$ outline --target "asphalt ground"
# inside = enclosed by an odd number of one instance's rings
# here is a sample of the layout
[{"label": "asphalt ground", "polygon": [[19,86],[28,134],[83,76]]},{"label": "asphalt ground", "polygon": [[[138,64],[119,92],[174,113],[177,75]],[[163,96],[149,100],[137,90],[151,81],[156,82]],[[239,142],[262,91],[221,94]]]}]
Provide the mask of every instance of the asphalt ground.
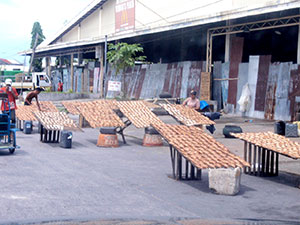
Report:
[{"label": "asphalt ground", "polygon": [[[239,194],[235,196],[226,196],[213,193],[208,187],[208,181],[207,170],[203,170],[202,181],[177,181],[171,178],[171,163],[169,149],[167,143],[162,147],[142,147],[142,140],[144,133],[143,129],[137,129],[132,125],[125,130],[127,144],[123,144],[119,135],[120,148],[98,148],[96,144],[99,133],[98,129],[85,128],[83,132],[73,132],[73,149],[65,149],[56,144],[40,143],[36,127],[33,134],[28,135],[18,132],[17,137],[17,143],[20,147],[13,156],[6,151],[0,151],[0,224],[141,224],[297,224],[300,220],[300,191],[298,187],[300,182],[300,161],[280,157],[279,176],[270,178],[257,177],[243,174]],[[227,146],[233,153],[242,156],[243,148],[243,142],[236,139],[225,139],[222,135],[222,129],[225,124],[232,123],[240,125],[244,131],[262,131],[273,130],[273,123],[269,121],[257,120],[246,122],[244,118],[225,116],[217,122],[217,130],[214,135],[216,139]],[[163,120],[168,123],[176,123],[169,116],[162,116]]]}]

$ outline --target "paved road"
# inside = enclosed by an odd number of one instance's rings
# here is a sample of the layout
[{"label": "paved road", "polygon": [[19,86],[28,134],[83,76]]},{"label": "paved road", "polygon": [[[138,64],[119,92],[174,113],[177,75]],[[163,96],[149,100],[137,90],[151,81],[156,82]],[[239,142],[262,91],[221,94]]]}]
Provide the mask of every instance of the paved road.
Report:
[{"label": "paved road", "polygon": [[[96,143],[99,132],[95,129],[85,129],[83,133],[74,133],[73,149],[64,149],[55,144],[40,143],[38,134],[25,135],[19,132],[16,139],[22,149],[16,151],[15,155],[10,155],[5,151],[0,152],[1,189],[0,196],[0,224],[11,222],[26,223],[33,222],[75,220],[80,221],[97,221],[101,224],[111,224],[106,222],[115,219],[123,224],[135,224],[127,221],[136,221],[136,224],[154,224],[162,223],[179,224],[198,224],[202,221],[212,220],[217,221],[256,219],[276,220],[275,224],[285,224],[289,221],[300,221],[300,189],[295,187],[294,179],[287,182],[285,172],[278,178],[262,178],[246,175],[242,175],[242,184],[240,193],[236,196],[228,196],[216,195],[209,190],[208,185],[207,171],[203,171],[203,177],[201,181],[191,181],[181,182],[168,178],[171,172],[171,166],[168,146],[151,148],[141,147],[143,131],[130,126],[126,131],[128,144],[113,149],[97,148]],[[242,149],[243,143],[233,139],[233,143],[218,136],[218,140],[223,141],[238,149]]]}]

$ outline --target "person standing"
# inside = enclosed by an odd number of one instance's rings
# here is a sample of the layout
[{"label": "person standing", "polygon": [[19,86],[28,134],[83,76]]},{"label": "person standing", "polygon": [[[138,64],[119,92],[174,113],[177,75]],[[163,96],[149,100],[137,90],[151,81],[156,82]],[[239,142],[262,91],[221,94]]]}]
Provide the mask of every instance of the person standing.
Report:
[{"label": "person standing", "polygon": [[63,92],[63,84],[59,79],[58,88],[58,92]]},{"label": "person standing", "polygon": [[[8,101],[2,101],[1,107],[1,111],[4,113],[8,113],[10,109],[11,113],[11,121],[14,125],[16,121],[15,110],[17,109],[16,100],[17,98],[18,100],[18,94],[16,88],[12,87],[12,80],[10,79],[6,79],[5,82],[6,87],[3,87],[0,89],[2,93],[6,93],[8,96]],[[9,101],[9,105],[8,107],[8,103]]]},{"label": "person standing", "polygon": [[199,110],[200,108],[200,101],[196,98],[197,92],[193,90],[190,93],[190,97],[185,100],[182,105],[186,106],[190,108],[192,108],[196,110]]},{"label": "person standing", "polygon": [[40,105],[38,100],[38,96],[43,89],[39,87],[37,88],[33,91],[29,92],[26,97],[24,105],[31,105],[32,103],[32,99],[35,98],[37,103],[38,109],[41,111]]}]

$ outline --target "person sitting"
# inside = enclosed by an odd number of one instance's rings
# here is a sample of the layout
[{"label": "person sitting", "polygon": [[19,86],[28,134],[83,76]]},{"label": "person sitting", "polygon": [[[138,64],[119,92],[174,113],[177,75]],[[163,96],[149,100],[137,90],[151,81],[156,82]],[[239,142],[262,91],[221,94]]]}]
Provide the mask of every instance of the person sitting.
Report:
[{"label": "person sitting", "polygon": [[43,92],[43,89],[39,87],[37,88],[33,91],[29,92],[27,96],[26,97],[24,105],[31,105],[32,103],[32,99],[35,98],[37,103],[38,109],[41,111],[40,105],[38,99],[38,93],[39,95],[42,90]]},{"label": "person sitting", "polygon": [[190,93],[190,97],[189,97],[184,101],[182,105],[185,106],[190,107],[188,108],[192,108],[198,111],[200,108],[200,101],[196,98],[197,92],[193,90]]}]

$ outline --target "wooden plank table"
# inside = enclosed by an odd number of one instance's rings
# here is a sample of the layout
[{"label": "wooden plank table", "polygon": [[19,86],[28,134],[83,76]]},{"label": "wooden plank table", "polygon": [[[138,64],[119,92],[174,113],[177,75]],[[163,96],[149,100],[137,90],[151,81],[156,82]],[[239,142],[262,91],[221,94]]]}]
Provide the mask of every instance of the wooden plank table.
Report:
[{"label": "wooden plank table", "polygon": [[279,170],[279,155],[283,155],[290,158],[295,159],[300,159],[300,143],[292,141],[285,137],[271,132],[259,132],[257,133],[243,133],[237,134],[231,133],[231,135],[240,139],[244,141],[244,160],[248,162],[251,166],[245,169],[244,172],[251,175],[260,176],[278,176]]}]

